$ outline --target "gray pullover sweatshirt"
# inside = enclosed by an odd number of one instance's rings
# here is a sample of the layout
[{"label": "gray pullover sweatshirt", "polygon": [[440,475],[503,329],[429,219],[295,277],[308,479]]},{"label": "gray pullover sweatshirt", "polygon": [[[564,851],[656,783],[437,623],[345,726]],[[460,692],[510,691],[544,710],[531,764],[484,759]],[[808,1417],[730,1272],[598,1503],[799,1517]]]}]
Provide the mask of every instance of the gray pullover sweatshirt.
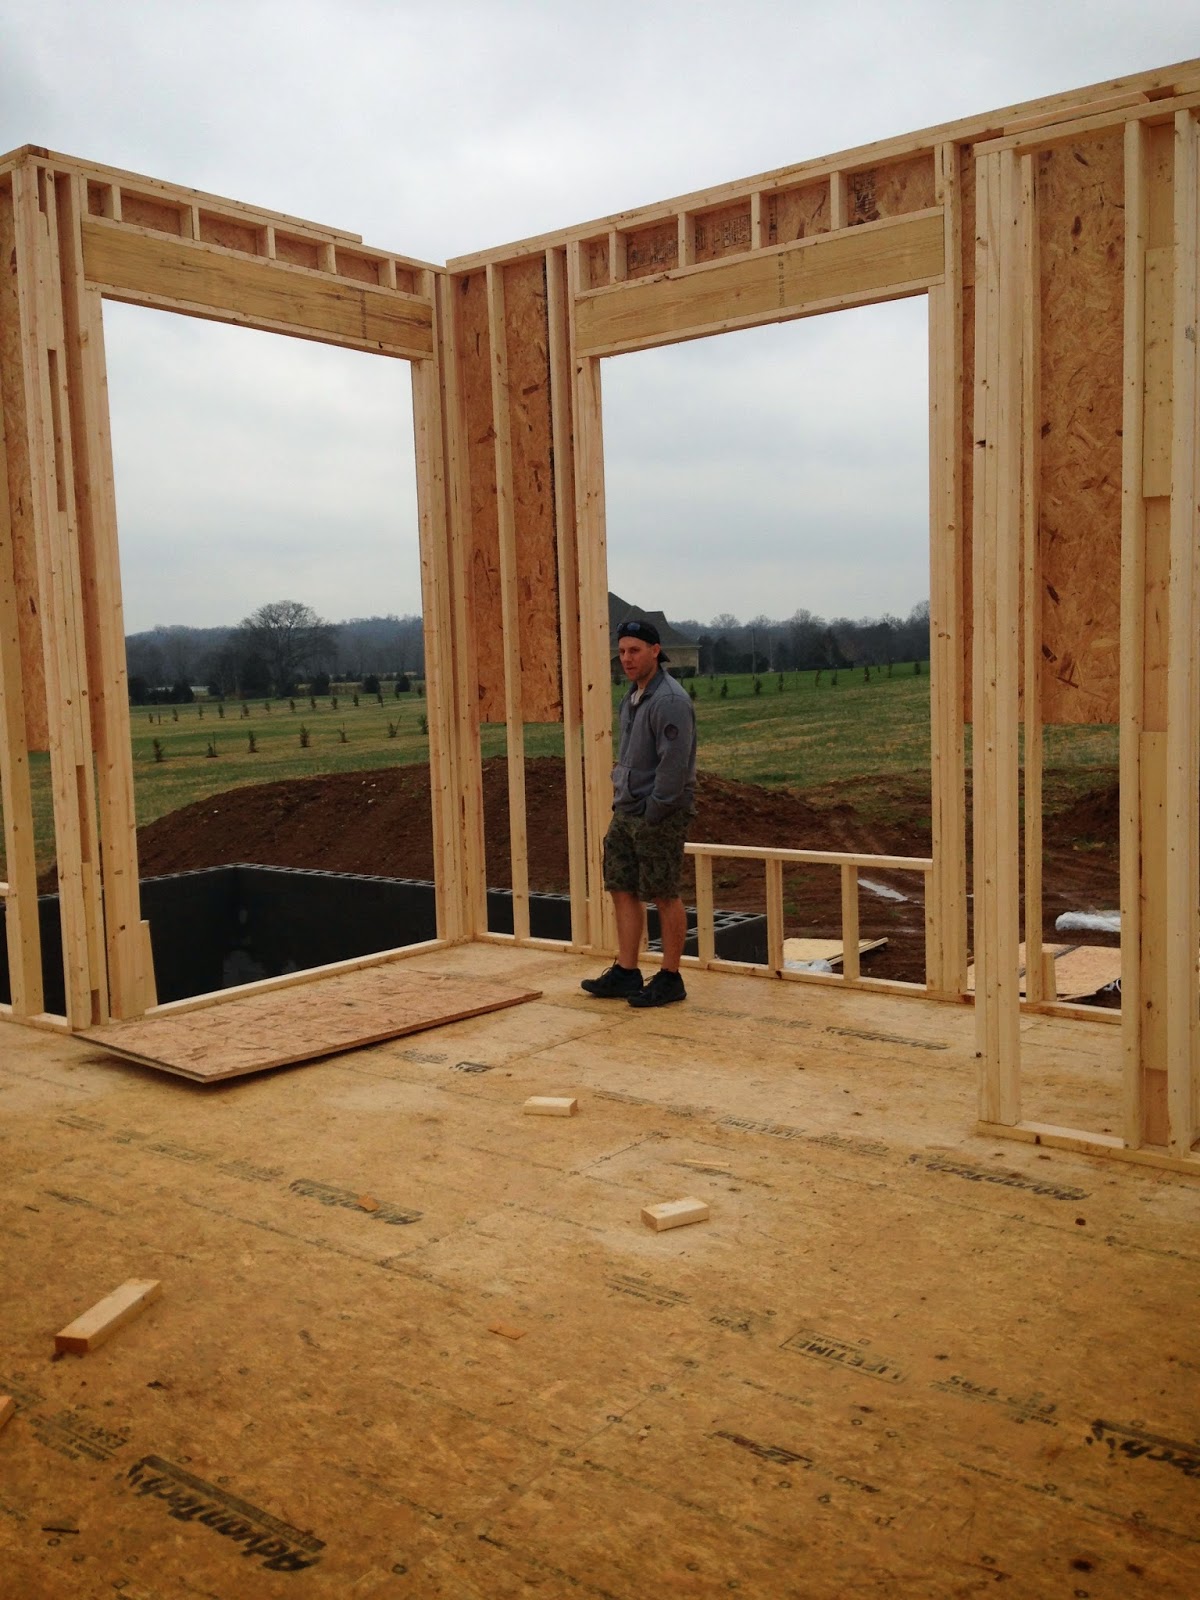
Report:
[{"label": "gray pullover sweatshirt", "polygon": [[654,823],[677,811],[694,812],[697,743],[694,709],[688,692],[661,667],[646,686],[638,704],[633,703],[633,684],[619,705],[619,745],[617,762],[613,769],[614,810],[631,815],[643,815],[648,822]]}]

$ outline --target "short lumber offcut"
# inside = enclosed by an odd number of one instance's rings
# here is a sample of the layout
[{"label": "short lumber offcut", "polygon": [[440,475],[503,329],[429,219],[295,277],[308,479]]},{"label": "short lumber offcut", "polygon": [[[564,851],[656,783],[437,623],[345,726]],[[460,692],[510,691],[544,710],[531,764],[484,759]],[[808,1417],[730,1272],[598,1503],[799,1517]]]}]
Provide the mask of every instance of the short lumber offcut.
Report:
[{"label": "short lumber offcut", "polygon": [[0,1429],[2,1429],[11,1417],[15,1414],[16,1406],[15,1397],[8,1395],[0,1395]]},{"label": "short lumber offcut", "polygon": [[162,1286],[160,1280],[128,1280],[57,1334],[55,1341],[56,1352],[84,1354],[96,1349],[121,1327],[140,1314],[145,1307],[160,1296]]},{"label": "short lumber offcut", "polygon": [[707,1220],[709,1216],[708,1204],[692,1196],[643,1208],[641,1219],[656,1232]]},{"label": "short lumber offcut", "polygon": [[525,1114],[568,1117],[577,1113],[579,1103],[574,1097],[530,1096],[524,1103]]}]

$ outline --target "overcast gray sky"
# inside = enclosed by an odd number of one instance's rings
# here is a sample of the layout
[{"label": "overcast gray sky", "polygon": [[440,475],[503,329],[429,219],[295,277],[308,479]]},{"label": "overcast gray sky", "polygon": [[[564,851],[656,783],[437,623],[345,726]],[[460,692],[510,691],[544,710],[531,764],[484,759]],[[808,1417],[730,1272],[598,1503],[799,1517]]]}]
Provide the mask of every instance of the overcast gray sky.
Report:
[{"label": "overcast gray sky", "polygon": [[[0,150],[29,142],[355,231],[371,244],[434,261],[963,116],[1200,54],[1196,0],[1093,0],[795,4],[609,0],[605,6],[523,0],[421,0],[8,0],[0,14]],[[925,306],[919,299],[615,359],[603,365],[611,586],[631,600],[680,616],[903,613],[928,594],[926,539]],[[106,320],[127,628],[234,622],[265,600],[299,598],[331,618],[419,609],[408,369],[403,364],[155,312],[109,305]]]}]

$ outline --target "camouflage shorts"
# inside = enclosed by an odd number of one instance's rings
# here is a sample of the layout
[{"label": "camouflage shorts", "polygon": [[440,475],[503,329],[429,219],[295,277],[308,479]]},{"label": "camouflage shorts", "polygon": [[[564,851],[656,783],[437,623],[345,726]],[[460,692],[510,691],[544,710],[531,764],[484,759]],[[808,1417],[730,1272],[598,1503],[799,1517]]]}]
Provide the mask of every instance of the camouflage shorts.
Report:
[{"label": "camouflage shorts", "polygon": [[691,817],[686,811],[677,811],[656,823],[647,822],[643,817],[614,812],[604,841],[603,862],[604,885],[607,890],[636,894],[643,900],[667,900],[679,897],[684,863],[684,846]]}]

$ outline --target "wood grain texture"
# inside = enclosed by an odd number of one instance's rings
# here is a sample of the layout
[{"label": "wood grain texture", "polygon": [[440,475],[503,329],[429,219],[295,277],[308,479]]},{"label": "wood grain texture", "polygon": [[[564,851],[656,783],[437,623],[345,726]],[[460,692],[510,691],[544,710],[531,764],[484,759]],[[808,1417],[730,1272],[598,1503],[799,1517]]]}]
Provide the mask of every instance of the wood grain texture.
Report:
[{"label": "wood grain texture", "polygon": [[[29,750],[47,751],[49,740],[31,477],[27,378],[24,369],[17,278],[13,272],[0,272],[0,410],[3,422],[7,473],[5,486],[10,508],[11,559],[19,636],[20,669],[26,741]],[[0,182],[0,260],[13,261],[16,248],[16,228],[12,178]]]},{"label": "wood grain texture", "polygon": [[162,1281],[134,1279],[127,1281],[76,1319],[55,1336],[55,1350],[60,1353],[86,1354],[100,1347],[116,1332],[135,1318],[150,1304],[161,1296]]},{"label": "wood grain texture", "polygon": [[198,1081],[211,1082],[329,1055],[537,999],[539,991],[386,965],[324,979],[276,993],[263,993],[225,1002],[179,1017],[166,1016],[84,1030],[79,1036],[122,1057]]},{"label": "wood grain texture", "polygon": [[944,222],[940,210],[802,241],[790,248],[739,256],[696,269],[660,272],[648,282],[623,284],[579,299],[575,313],[577,354],[603,354],[683,340],[723,329],[796,318],[810,311],[913,292],[941,280],[944,272]]},{"label": "wood grain texture", "polygon": [[87,218],[83,226],[84,259],[88,280],[112,297],[137,303],[164,304],[194,314],[312,337],[367,350],[422,359],[432,353],[432,311],[428,303],[393,292],[345,282],[319,280],[282,262],[234,255],[196,241],[134,231],[105,219]]}]

